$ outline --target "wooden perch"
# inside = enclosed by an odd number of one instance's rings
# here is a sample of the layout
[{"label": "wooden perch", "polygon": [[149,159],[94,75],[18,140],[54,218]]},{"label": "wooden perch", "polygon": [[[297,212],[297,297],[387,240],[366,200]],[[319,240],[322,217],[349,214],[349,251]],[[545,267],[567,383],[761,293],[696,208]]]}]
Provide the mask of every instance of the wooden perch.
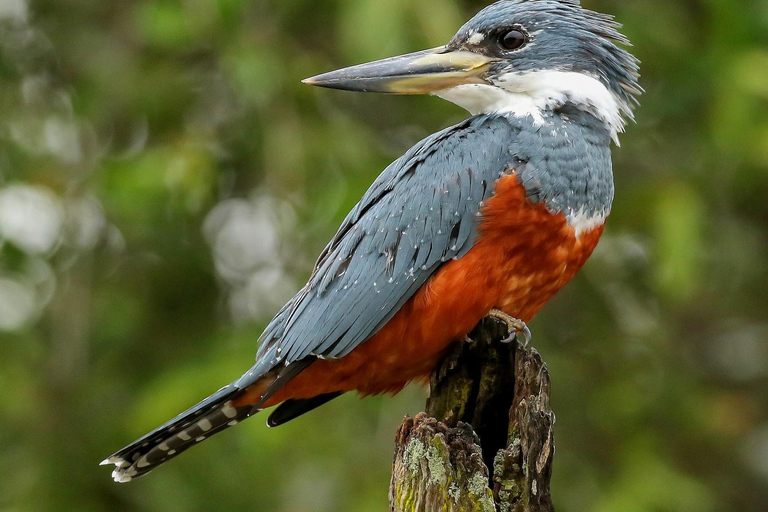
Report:
[{"label": "wooden perch", "polygon": [[549,407],[550,379],[545,365],[536,349],[523,347],[516,343],[501,343],[507,334],[505,325],[496,319],[486,317],[470,335],[471,341],[458,342],[446,355],[432,375],[426,411],[413,418],[407,416],[398,430],[390,490],[390,507],[393,512],[554,512],[549,488],[554,450],[553,428],[555,417]]}]

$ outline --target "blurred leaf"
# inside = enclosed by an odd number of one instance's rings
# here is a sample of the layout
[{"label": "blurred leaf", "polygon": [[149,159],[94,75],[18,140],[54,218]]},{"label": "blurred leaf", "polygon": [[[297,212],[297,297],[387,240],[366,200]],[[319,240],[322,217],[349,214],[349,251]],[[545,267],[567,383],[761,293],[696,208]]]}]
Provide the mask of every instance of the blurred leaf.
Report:
[{"label": "blurred leaf", "polygon": [[685,185],[679,183],[666,185],[659,193],[655,217],[657,244],[655,255],[658,259],[657,270],[657,281],[660,291],[674,302],[682,302],[691,299],[700,287],[700,281],[704,275],[701,265],[704,248],[702,243],[705,210],[697,193]]},{"label": "blurred leaf", "polygon": [[175,0],[143,0],[139,5],[136,16],[142,38],[147,44],[164,48],[183,47],[191,42],[190,21],[185,14],[182,2]]}]

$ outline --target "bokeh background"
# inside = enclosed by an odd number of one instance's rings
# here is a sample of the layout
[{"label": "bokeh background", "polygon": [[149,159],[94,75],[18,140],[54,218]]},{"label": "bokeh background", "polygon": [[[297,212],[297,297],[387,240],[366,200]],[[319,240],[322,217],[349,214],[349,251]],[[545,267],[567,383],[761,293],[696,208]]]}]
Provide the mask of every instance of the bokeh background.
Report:
[{"label": "bokeh background", "polygon": [[[465,117],[460,108],[429,97],[386,97],[319,90],[299,84],[301,78],[338,67],[442,44],[486,2],[459,0],[0,0],[0,511],[385,511],[394,434],[403,415],[421,410],[426,391],[414,386],[394,398],[344,397],[279,429],[268,430],[260,418],[212,439],[141,480],[119,487],[97,463],[110,453],[230,381],[250,365],[261,328],[306,279],[315,258],[342,218],[381,170],[420,138]],[[557,453],[553,489],[556,506],[570,512],[758,512],[768,508],[768,0],[583,0],[588,7],[617,14],[643,63],[643,103],[615,155],[617,197],[604,239],[583,272],[532,323],[536,346],[548,361],[554,383]]]}]

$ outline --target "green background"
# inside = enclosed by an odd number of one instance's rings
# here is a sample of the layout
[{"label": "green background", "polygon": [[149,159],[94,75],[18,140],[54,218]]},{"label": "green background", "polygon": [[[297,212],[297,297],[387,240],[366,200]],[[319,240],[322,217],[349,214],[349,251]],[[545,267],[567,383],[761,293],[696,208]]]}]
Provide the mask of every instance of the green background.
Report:
[{"label": "green background", "polygon": [[[321,90],[302,85],[299,79],[337,67],[443,44],[485,2],[425,0],[0,0],[0,511],[385,511],[394,434],[403,415],[421,410],[426,392],[414,385],[393,399],[344,397],[281,428],[268,430],[262,417],[221,434],[137,482],[118,486],[98,464],[105,456],[235,378],[251,364],[261,328],[306,279],[318,252],[379,171],[422,137],[467,116],[457,107],[430,97],[388,97]],[[617,192],[614,210],[599,248],[581,273],[533,322],[534,343],[551,367],[557,443],[553,492],[559,510],[574,512],[764,512],[768,500],[768,3],[764,0],[584,0],[588,7],[616,14],[642,62],[643,104],[614,154]]]}]

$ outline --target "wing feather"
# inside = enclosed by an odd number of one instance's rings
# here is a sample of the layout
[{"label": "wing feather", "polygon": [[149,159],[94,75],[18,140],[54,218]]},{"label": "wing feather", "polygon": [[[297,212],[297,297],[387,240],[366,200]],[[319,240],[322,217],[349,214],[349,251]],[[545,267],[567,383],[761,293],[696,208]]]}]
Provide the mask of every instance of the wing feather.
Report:
[{"label": "wing feather", "polygon": [[337,233],[322,252],[307,284],[275,317],[262,336],[256,364],[236,385],[245,387],[276,366],[318,357],[327,358],[343,357],[376,333],[445,261],[461,257],[471,248],[477,235],[479,209],[493,192],[493,183],[500,178],[515,160],[517,130],[501,116],[477,116],[425,139],[388,167],[379,177],[343,221]]}]

